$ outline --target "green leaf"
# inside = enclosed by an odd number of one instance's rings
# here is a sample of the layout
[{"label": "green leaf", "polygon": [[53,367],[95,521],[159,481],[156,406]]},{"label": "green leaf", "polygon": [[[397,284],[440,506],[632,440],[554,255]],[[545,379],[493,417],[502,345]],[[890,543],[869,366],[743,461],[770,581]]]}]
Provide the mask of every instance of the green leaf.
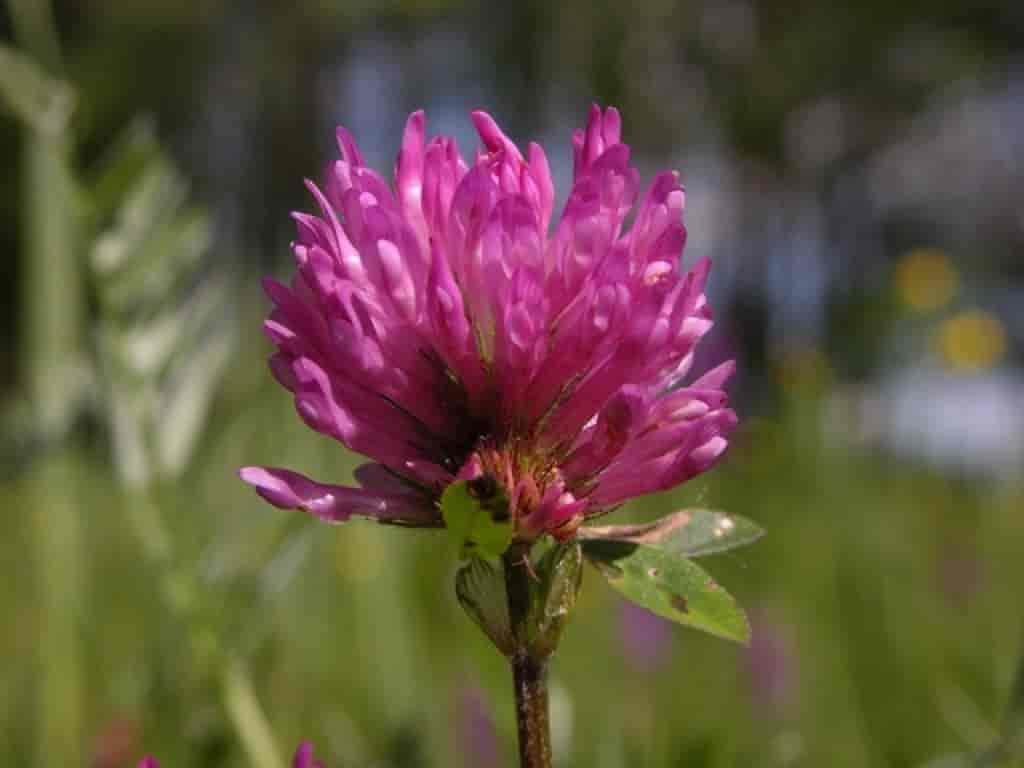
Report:
[{"label": "green leaf", "polygon": [[51,138],[59,136],[64,132],[75,102],[74,91],[68,83],[50,77],[32,60],[10,46],[0,45],[0,104],[34,131]]},{"label": "green leaf", "polygon": [[630,600],[667,619],[702,630],[719,637],[741,643],[748,643],[750,636],[750,628],[745,614],[732,597],[699,566],[679,554],[649,546],[625,541],[603,540],[585,540],[583,544],[584,553],[612,586]]},{"label": "green leaf", "polygon": [[515,645],[508,608],[503,571],[480,557],[473,556],[458,571],[456,577],[456,594],[461,606],[502,653],[508,656],[513,654]]},{"label": "green leaf", "polygon": [[588,527],[579,529],[578,537],[585,540],[606,540],[621,541],[644,545],[689,557],[699,557],[718,553],[748,545],[760,538],[764,533],[763,529],[746,518],[706,509],[683,509],[650,523],[635,525]]},{"label": "green leaf", "polygon": [[512,542],[513,532],[512,522],[508,512],[507,500],[500,491],[481,493],[475,481],[458,481],[448,485],[441,498],[441,510],[447,529],[464,557],[475,551],[485,555],[496,557],[504,553]]}]

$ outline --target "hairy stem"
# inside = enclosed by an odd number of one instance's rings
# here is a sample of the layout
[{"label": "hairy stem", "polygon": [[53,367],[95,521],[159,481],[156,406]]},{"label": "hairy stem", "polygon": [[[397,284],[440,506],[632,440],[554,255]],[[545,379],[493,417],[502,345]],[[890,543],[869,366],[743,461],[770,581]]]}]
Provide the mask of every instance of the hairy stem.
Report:
[{"label": "hairy stem", "polygon": [[546,662],[535,659],[530,654],[527,634],[531,595],[530,586],[531,573],[528,564],[529,548],[513,545],[503,557],[504,575],[511,625],[515,641],[515,648],[511,658],[514,684],[520,764],[521,768],[550,768],[552,761],[546,677]]}]

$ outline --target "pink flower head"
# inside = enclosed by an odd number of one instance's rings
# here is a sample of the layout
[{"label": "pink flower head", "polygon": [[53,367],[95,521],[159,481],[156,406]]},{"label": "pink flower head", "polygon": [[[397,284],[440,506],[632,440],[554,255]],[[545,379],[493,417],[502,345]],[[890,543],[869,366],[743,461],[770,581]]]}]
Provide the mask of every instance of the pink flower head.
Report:
[{"label": "pink flower head", "polygon": [[561,216],[551,226],[554,191],[545,152],[535,143],[522,152],[484,111],[471,115],[483,145],[468,164],[451,137],[426,138],[424,113],[409,116],[396,163],[393,186],[365,164],[352,136],[338,128],[340,154],[322,187],[307,183],[320,215],[294,213],[298,235],[292,247],[298,271],[289,286],[267,279],[264,286],[275,307],[263,327],[276,348],[269,365],[278,381],[294,395],[296,410],[309,427],[372,459],[355,473],[359,488],[323,484],[286,469],[246,467],[240,475],[274,506],[304,510],[332,523],[357,515],[409,526],[441,526],[438,498],[453,480],[485,477],[506,492],[518,539],[528,541],[546,532],[564,539],[585,519],[606,512],[632,497],[670,488],[711,467],[725,450],[736,419],[723,388],[735,365],[729,361],[685,385],[696,345],[712,324],[704,287],[710,264],[706,258],[682,272],[684,194],[675,171],[658,173],[640,200],[630,227],[623,225],[638,199],[639,177],[621,137],[620,113],[593,106],[585,129],[573,133],[574,182]]}]

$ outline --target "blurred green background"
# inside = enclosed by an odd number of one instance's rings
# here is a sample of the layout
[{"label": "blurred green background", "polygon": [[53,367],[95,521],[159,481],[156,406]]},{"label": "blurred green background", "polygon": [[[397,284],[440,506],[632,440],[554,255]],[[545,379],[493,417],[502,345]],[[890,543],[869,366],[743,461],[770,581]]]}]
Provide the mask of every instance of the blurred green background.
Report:
[{"label": "blurred green background", "polygon": [[358,459],[303,427],[266,369],[259,276],[289,270],[290,209],[311,207],[301,183],[333,157],[333,125],[350,127],[374,167],[391,168],[406,112],[425,106],[430,131],[456,134],[465,151],[474,146],[467,111],[485,106],[516,139],[544,142],[563,198],[571,175],[568,138],[592,100],[618,105],[641,172],[677,166],[687,187],[688,259],[710,254],[717,328],[701,349],[702,367],[735,355],[742,371],[733,390],[743,422],[728,458],[712,473],[670,493],[631,504],[618,519],[645,519],[692,504],[748,515],[769,531],[755,547],[704,563],[751,611],[755,639],[747,650],[664,624],[626,606],[591,573],[552,670],[554,737],[559,766],[916,766],[949,753],[983,753],[1024,721],[1024,676],[1011,696],[1024,638],[1024,12],[1021,2],[674,0],[522,2],[431,0],[176,3],[164,0],[9,0],[0,12],[0,249],[0,495],[5,532],[0,543],[0,761],[2,765],[125,767],[150,750],[168,766],[279,766],[300,738],[314,739],[330,766],[511,766],[514,735],[508,669],[453,600],[454,554],[444,536],[352,524],[334,529],[269,508],[236,479],[237,466],[254,463],[293,465],[314,477],[346,482]]}]

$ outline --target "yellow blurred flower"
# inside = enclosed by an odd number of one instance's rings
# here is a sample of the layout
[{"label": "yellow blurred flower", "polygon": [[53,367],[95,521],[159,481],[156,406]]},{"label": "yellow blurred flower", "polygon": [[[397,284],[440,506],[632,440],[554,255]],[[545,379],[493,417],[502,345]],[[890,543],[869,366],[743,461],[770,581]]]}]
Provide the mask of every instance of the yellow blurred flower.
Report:
[{"label": "yellow blurred flower", "polygon": [[1007,345],[1006,334],[1000,321],[991,313],[981,310],[973,310],[959,313],[946,320],[938,327],[935,338],[938,354],[947,365],[955,370],[966,371],[976,371],[990,368],[999,363],[1005,355]]},{"label": "yellow blurred flower", "polygon": [[915,312],[932,312],[948,304],[956,293],[958,286],[958,275],[948,256],[941,250],[933,248],[917,248],[904,255],[897,265],[895,275],[896,286],[901,300]]}]

